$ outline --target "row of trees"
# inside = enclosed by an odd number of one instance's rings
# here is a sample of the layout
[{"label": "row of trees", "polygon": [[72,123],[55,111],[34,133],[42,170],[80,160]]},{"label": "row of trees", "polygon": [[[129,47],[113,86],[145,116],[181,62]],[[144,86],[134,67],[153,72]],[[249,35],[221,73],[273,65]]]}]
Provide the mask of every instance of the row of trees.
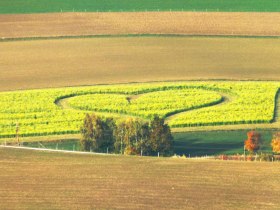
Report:
[{"label": "row of trees", "polygon": [[[247,133],[247,140],[245,140],[244,144],[244,148],[250,152],[251,153],[257,152],[261,147],[262,143],[262,140],[261,135],[259,132],[255,131],[251,131]],[[274,134],[271,142],[272,149],[274,153],[280,153],[280,132],[278,132]]]},{"label": "row of trees", "polygon": [[129,118],[117,121],[111,118],[104,119],[94,114],[87,114],[84,120],[83,125],[81,128],[82,137],[80,141],[81,147],[84,151],[109,152],[132,155],[155,155],[159,153],[162,155],[169,155],[173,154],[173,139],[170,128],[167,124],[164,123],[164,119],[155,116],[151,123],[148,123],[139,119]]}]

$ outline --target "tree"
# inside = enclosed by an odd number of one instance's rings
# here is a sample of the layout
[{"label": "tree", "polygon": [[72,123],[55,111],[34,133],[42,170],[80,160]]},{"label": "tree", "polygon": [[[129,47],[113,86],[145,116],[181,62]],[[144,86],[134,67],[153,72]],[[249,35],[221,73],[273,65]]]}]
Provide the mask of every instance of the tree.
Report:
[{"label": "tree", "polygon": [[134,154],[139,154],[139,150],[140,142],[139,143],[141,130],[142,123],[140,120],[131,118],[127,118],[124,120],[122,120],[117,123],[116,128],[114,133],[115,139],[115,151],[117,152],[124,153],[129,155]]},{"label": "tree", "polygon": [[273,137],[271,144],[273,152],[278,153],[280,153],[280,132],[278,132],[274,134]]},{"label": "tree", "polygon": [[80,141],[81,146],[82,150],[86,151],[90,151],[93,145],[93,126],[91,116],[88,114],[86,114],[85,118],[82,125],[81,130],[82,137]]},{"label": "tree", "polygon": [[123,154],[124,146],[124,138],[125,126],[125,122],[123,121],[118,121],[116,124],[116,126],[114,130],[114,134],[113,132],[115,142],[114,143],[115,152],[118,153],[119,153]]},{"label": "tree", "polygon": [[86,151],[90,151],[92,149],[95,151],[100,152],[104,152],[108,147],[108,149],[113,147],[113,137],[114,121],[111,119],[102,120],[102,118],[94,114],[90,115],[91,114],[86,114],[83,125],[81,128],[81,131],[82,137],[80,141],[82,149],[82,150]]},{"label": "tree", "polygon": [[140,130],[139,142],[137,143],[137,147],[136,147],[138,154],[141,154],[150,155],[152,150],[151,148],[150,139],[150,130],[149,123],[145,122],[144,121],[141,125]]},{"label": "tree", "polygon": [[151,148],[152,152],[156,153],[159,152],[162,154],[166,155],[170,155],[173,151],[173,139],[170,128],[167,124],[164,123],[164,119],[160,118],[157,116],[155,116],[151,123],[150,140]]},{"label": "tree", "polygon": [[248,139],[244,141],[244,145],[245,149],[249,151],[251,153],[258,151],[260,149],[261,141],[261,134],[255,131],[249,131],[247,134]]},{"label": "tree", "polygon": [[116,124],[115,126],[115,122],[113,118],[106,118],[106,119],[103,123],[104,134],[101,149],[105,150],[109,152],[109,151],[113,151],[114,147],[114,131]]}]

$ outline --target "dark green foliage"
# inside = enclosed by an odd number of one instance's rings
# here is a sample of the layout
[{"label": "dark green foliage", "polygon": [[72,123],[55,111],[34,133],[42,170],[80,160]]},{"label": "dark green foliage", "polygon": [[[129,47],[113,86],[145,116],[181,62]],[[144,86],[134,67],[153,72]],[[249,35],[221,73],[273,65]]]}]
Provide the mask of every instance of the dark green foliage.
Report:
[{"label": "dark green foliage", "polygon": [[100,147],[102,151],[104,151],[108,149],[108,152],[112,152],[114,149],[114,135],[115,123],[114,119],[110,118],[108,118],[104,121],[103,122],[104,135],[103,139],[104,139],[101,146]]},{"label": "dark green foliage", "polygon": [[149,127],[148,123],[138,119],[128,118],[117,123],[112,119],[107,119],[103,120],[94,114],[90,115],[88,113],[85,117],[81,131],[82,137],[80,141],[81,149],[85,151],[90,151],[92,150],[98,152],[114,151],[117,153],[131,155],[154,155],[159,152],[162,155],[171,155],[173,151],[173,138],[169,126],[164,123],[164,119],[157,117],[154,118]]},{"label": "dark green foliage", "polygon": [[114,12],[127,11],[170,11],[168,10],[177,11],[229,11],[251,11],[267,12],[265,11],[280,12],[280,4],[279,0],[0,0],[0,13],[4,14],[11,13],[30,13],[63,12],[77,11],[80,12],[91,12],[102,11],[108,12],[110,11]]},{"label": "dark green foliage", "polygon": [[164,155],[168,155],[172,154],[173,140],[173,139],[170,128],[167,124],[164,123],[164,119],[160,118],[157,116],[155,116],[151,123],[150,141],[151,147],[152,152],[156,153],[159,152],[159,153]]},{"label": "dark green foliage", "polygon": [[90,151],[93,145],[93,125],[91,117],[89,114],[86,114],[86,116],[84,120],[83,125],[81,128],[81,131],[82,137],[80,141],[81,145],[81,149],[85,151]]},{"label": "dark green foliage", "polygon": [[81,129],[82,137],[80,141],[81,143],[81,149],[85,151],[91,151],[91,150],[99,152],[104,152],[107,148],[111,150],[112,150],[113,146],[113,133],[114,123],[112,119],[106,119],[105,121],[103,120],[99,117],[94,114],[90,115],[86,114],[83,125]]}]

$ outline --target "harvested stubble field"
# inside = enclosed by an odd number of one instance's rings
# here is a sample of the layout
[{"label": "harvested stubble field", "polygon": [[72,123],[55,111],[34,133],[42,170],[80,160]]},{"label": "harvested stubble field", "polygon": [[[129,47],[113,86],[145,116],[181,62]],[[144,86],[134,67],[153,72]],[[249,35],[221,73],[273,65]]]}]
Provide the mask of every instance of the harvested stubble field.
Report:
[{"label": "harvested stubble field", "polygon": [[280,25],[275,23],[280,22],[280,13],[245,13],[235,12],[231,13],[221,12],[136,12],[107,13],[62,13],[40,14],[28,14],[6,15],[0,15],[0,38],[39,37],[74,36],[99,35],[136,34],[161,34],[216,35],[234,35],[257,36],[280,36]]},{"label": "harvested stubble field", "polygon": [[48,40],[4,42],[0,42],[0,90],[9,90],[82,85],[153,81],[176,80],[215,79],[229,79],[276,80],[280,79],[279,67],[280,63],[279,57],[280,53],[280,38],[220,38],[198,37],[104,37],[102,38]]},{"label": "harvested stubble field", "polygon": [[192,160],[164,158],[113,156],[78,155],[25,151],[0,148],[1,165],[0,186],[0,192],[1,208],[6,209],[78,209],[169,209],[206,209],[210,207],[214,209],[279,209],[279,198],[280,188],[278,178],[280,171],[279,163],[218,161],[202,160]]}]

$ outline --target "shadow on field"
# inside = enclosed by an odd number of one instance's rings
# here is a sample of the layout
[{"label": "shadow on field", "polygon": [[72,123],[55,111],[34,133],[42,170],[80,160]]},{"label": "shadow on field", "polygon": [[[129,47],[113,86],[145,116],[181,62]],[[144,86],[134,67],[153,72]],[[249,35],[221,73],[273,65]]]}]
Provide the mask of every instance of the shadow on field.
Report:
[{"label": "shadow on field", "polygon": [[174,146],[174,152],[179,155],[186,154],[184,155],[197,156],[209,155],[226,154],[239,153],[243,152],[243,142],[228,143],[218,144],[220,143],[211,142],[207,143],[203,142],[201,142],[201,139],[197,138],[189,138],[191,139],[183,140],[176,140]]}]

